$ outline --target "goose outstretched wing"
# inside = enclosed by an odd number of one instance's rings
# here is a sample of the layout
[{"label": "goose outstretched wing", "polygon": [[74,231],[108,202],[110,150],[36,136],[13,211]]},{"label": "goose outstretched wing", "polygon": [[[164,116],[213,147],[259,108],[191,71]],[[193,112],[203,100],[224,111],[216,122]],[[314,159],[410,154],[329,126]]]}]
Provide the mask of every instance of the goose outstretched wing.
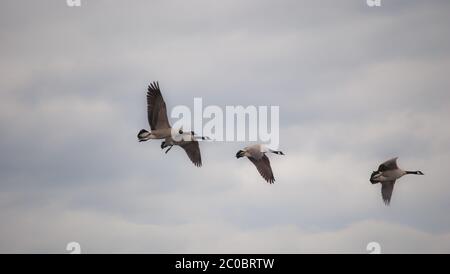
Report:
[{"label": "goose outstretched wing", "polygon": [[261,159],[258,160],[252,157],[248,157],[248,158],[256,167],[261,176],[269,183],[272,184],[276,181],[275,180],[271,167],[270,162],[268,157],[264,154],[261,158]]},{"label": "goose outstretched wing", "polygon": [[391,200],[392,195],[395,183],[395,181],[388,181],[386,182],[382,182],[382,186],[381,191],[383,200],[386,205],[389,205]]},{"label": "goose outstretched wing", "polygon": [[197,167],[201,167],[202,166],[202,162],[200,150],[198,141],[193,140],[191,141],[182,141],[176,142],[174,143],[184,149],[189,158]]},{"label": "goose outstretched wing", "polygon": [[147,95],[147,103],[148,121],[150,125],[151,130],[160,129],[170,128],[169,120],[168,119],[166,105],[162,96],[159,86],[159,82],[154,82],[149,85]]},{"label": "goose outstretched wing", "polygon": [[378,171],[383,172],[385,171],[398,169],[397,162],[398,157],[394,158],[393,158],[383,163],[379,166]]}]

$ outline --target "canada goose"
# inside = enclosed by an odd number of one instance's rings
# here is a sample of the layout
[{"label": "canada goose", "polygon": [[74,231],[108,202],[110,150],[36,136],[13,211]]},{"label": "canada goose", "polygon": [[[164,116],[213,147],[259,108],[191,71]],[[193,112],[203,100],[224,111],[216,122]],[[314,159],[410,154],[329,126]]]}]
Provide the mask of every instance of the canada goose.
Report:
[{"label": "canada goose", "polygon": [[245,148],[240,150],[236,153],[236,158],[240,158],[246,156],[256,167],[261,176],[269,183],[272,184],[276,181],[275,180],[270,163],[269,159],[265,153],[269,152],[274,153],[280,155],[284,155],[284,153],[280,151],[276,151],[268,148],[265,146],[260,144],[256,144]]},{"label": "canada goose", "polygon": [[[199,143],[196,136],[195,135],[193,131],[189,136],[188,140],[183,139],[179,141],[177,141],[170,137],[171,138],[166,138],[166,140],[161,143],[161,149],[163,149],[167,147],[170,147],[166,150],[166,154],[169,152],[174,145],[179,146],[184,149],[192,163],[198,167],[202,167],[201,153],[200,155]],[[206,138],[204,137],[200,137],[201,139],[206,140]]]},{"label": "canada goose", "polygon": [[[188,136],[183,138],[179,141],[172,140],[172,129],[168,120],[166,105],[161,93],[158,82],[154,82],[149,85],[147,95],[147,113],[151,131],[143,129],[138,133],[139,142],[143,142],[152,139],[165,139],[161,145],[161,149],[168,147],[166,154],[175,145],[182,147],[186,152],[188,156],[195,165],[199,167],[202,165],[199,145],[197,139],[200,138],[204,140],[209,138],[195,136],[194,132],[189,133]],[[179,129],[178,134],[184,136],[188,135],[181,129]]]},{"label": "canada goose", "polygon": [[167,115],[166,105],[162,96],[159,86],[159,82],[154,82],[149,85],[147,95],[147,111],[148,121],[150,125],[151,133],[143,128],[138,134],[138,138],[140,142],[146,141],[152,139],[164,139],[170,137],[172,133],[172,129],[169,123]]},{"label": "canada goose", "polygon": [[397,166],[397,162],[398,156],[385,162],[380,165],[377,171],[375,171],[371,174],[370,181],[372,184],[381,183],[382,185],[381,191],[383,200],[386,205],[389,205],[396,180],[402,177],[407,174],[424,175],[424,173],[420,171],[406,171],[401,169]]}]

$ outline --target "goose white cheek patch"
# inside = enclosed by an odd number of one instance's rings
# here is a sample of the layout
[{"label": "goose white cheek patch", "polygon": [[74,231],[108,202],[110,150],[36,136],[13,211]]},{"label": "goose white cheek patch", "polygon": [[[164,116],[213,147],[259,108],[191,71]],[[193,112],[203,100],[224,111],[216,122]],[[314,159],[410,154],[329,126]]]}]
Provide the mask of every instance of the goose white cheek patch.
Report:
[{"label": "goose white cheek patch", "polygon": [[225,106],[225,108],[215,105],[211,105],[204,108],[202,98],[194,98],[194,111],[192,112],[190,108],[184,105],[176,106],[171,110],[171,118],[176,119],[173,125],[172,138],[190,138],[186,133],[182,137],[179,133],[180,128],[184,132],[189,132],[194,131],[196,136],[206,136],[215,141],[224,141],[231,142],[235,141],[242,142],[258,142],[267,144],[271,147],[275,148],[279,148],[279,106]]}]

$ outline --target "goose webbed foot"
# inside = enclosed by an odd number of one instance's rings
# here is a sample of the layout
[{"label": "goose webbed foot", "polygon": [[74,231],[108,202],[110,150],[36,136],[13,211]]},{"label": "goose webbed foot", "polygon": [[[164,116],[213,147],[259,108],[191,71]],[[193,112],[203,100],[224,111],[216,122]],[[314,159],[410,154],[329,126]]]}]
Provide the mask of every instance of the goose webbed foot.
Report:
[{"label": "goose webbed foot", "polygon": [[171,145],[165,152],[166,154],[172,149],[173,145]]}]

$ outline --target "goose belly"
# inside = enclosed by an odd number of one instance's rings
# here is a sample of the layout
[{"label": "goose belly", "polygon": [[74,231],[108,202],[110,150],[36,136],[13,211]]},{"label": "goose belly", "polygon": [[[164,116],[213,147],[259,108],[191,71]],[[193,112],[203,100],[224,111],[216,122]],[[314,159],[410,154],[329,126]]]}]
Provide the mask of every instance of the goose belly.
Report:
[{"label": "goose belly", "polygon": [[171,137],[171,130],[170,128],[168,129],[164,129],[152,130],[151,133],[151,138],[154,139],[165,139]]},{"label": "goose belly", "polygon": [[403,171],[399,170],[389,170],[391,171],[387,171],[383,172],[381,177],[385,180],[383,181],[391,181],[396,180],[403,176],[405,173]]}]

